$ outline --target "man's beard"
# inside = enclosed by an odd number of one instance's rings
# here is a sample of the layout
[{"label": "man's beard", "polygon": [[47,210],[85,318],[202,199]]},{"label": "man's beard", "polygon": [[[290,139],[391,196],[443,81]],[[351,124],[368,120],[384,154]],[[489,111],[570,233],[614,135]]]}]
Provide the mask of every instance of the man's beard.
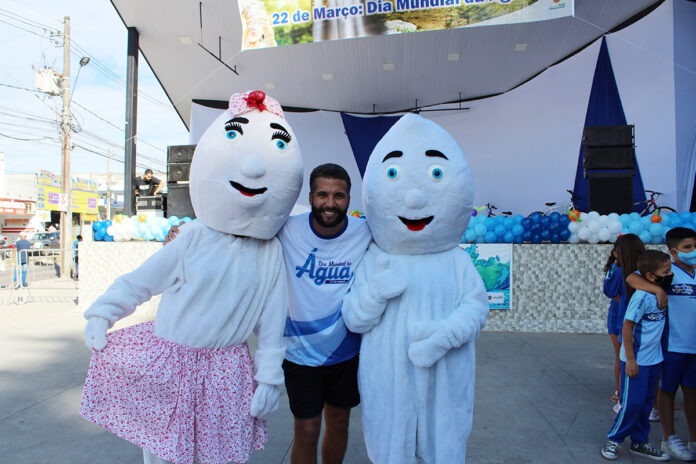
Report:
[{"label": "man's beard", "polygon": [[[313,205],[311,208],[313,218],[317,223],[323,227],[331,228],[336,226],[340,223],[346,218],[347,208],[344,210],[337,208],[315,208]],[[333,220],[329,221],[325,221],[321,214],[324,211],[332,211],[337,213]]]}]

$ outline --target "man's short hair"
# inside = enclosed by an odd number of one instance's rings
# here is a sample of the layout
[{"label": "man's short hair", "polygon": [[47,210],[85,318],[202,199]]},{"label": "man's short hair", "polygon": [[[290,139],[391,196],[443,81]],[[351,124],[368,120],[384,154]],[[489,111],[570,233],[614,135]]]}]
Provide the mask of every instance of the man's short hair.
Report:
[{"label": "man's short hair", "polygon": [[147,168],[144,172],[145,176],[147,174],[153,174],[153,171],[152,170],[148,168],[148,170]]},{"label": "man's short hair", "polygon": [[690,238],[696,239],[696,232],[692,229],[684,227],[676,227],[666,232],[666,242],[669,250],[676,249],[680,245],[683,240]]},{"label": "man's short hair", "polygon": [[316,166],[310,175],[310,192],[313,192],[315,188],[315,182],[317,178],[325,178],[342,180],[346,182],[347,190],[348,194],[350,194],[351,186],[350,178],[346,170],[337,164],[329,163]]},{"label": "man's short hair", "polygon": [[670,256],[662,251],[650,249],[640,255],[637,265],[641,275],[645,276],[648,272],[655,274],[659,270],[660,266],[670,262]]}]

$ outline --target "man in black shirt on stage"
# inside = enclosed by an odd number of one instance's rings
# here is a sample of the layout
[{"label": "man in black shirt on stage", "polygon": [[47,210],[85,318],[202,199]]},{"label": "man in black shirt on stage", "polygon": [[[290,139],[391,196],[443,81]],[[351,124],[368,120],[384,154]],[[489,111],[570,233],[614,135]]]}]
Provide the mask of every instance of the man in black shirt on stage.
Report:
[{"label": "man in black shirt on stage", "polygon": [[166,185],[163,181],[153,177],[153,171],[150,169],[146,169],[143,175],[136,178],[135,181],[135,196],[152,196],[157,194]]}]

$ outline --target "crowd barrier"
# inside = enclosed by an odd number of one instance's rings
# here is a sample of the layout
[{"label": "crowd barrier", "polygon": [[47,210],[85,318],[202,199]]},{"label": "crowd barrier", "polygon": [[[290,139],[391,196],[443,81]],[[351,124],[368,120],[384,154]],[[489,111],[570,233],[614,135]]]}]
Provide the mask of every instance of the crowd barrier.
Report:
[{"label": "crowd barrier", "polygon": [[17,250],[13,248],[0,248],[0,287],[11,289],[11,299],[13,303],[22,304],[32,302],[31,287],[38,281],[54,278],[61,276],[61,266],[63,253],[68,253],[70,257],[70,268],[67,274],[72,280],[77,278],[79,260],[76,250],[72,248],[66,249],[45,248],[41,249]]}]

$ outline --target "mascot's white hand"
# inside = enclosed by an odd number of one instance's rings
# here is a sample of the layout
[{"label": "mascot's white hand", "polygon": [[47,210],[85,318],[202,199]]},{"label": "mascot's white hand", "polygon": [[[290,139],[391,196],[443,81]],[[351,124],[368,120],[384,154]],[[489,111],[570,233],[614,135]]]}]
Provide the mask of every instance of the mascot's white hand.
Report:
[{"label": "mascot's white hand", "polygon": [[252,399],[250,409],[250,415],[264,421],[271,416],[279,407],[280,391],[278,386],[260,383],[257,388]]},{"label": "mascot's white hand", "polygon": [[106,332],[109,327],[109,322],[107,319],[100,317],[89,317],[84,333],[85,335],[85,343],[90,348],[99,351],[103,350],[107,344]]},{"label": "mascot's white hand", "polygon": [[377,259],[375,273],[371,280],[370,285],[372,289],[372,293],[378,300],[385,301],[396,297],[402,294],[405,290],[407,286],[406,279],[402,273],[390,268],[390,262],[388,256],[379,256]]},{"label": "mascot's white hand", "polygon": [[442,322],[436,321],[424,321],[418,323],[411,328],[410,333],[410,341],[408,352],[410,360],[418,367],[429,368],[446,354],[452,347],[447,335],[447,331]]}]

